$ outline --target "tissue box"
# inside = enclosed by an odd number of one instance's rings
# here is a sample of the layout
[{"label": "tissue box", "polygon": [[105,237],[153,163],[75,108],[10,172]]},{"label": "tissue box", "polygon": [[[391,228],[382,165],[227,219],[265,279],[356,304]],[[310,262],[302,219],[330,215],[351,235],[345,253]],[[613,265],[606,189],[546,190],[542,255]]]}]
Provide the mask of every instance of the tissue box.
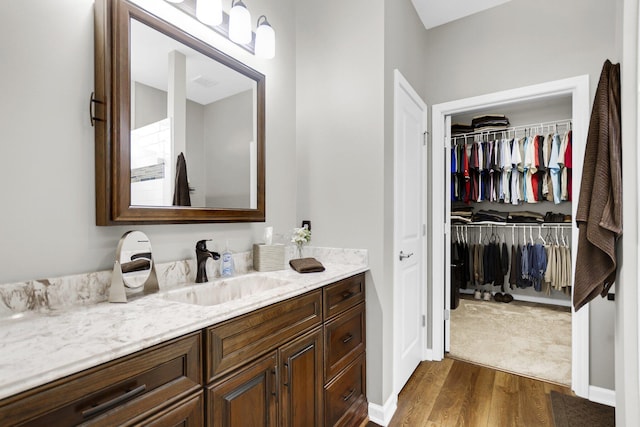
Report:
[{"label": "tissue box", "polygon": [[285,246],[282,244],[267,245],[263,244],[253,244],[253,266],[255,271],[273,271],[285,269]]}]

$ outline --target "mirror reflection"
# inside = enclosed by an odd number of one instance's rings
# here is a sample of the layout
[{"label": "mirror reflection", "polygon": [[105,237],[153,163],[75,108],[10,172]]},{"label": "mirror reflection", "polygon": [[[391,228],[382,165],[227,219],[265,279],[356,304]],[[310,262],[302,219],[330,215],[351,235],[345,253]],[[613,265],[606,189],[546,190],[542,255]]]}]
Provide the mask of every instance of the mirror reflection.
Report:
[{"label": "mirror reflection", "polygon": [[[255,209],[257,204],[257,108],[257,85],[256,81],[136,20],[131,18],[131,57],[131,129],[130,152],[131,176],[131,206],[190,206],[194,207]],[[141,269],[143,261],[137,261]]]},{"label": "mirror reflection", "polygon": [[121,269],[124,285],[129,288],[138,288],[144,285],[151,273],[152,269],[152,256],[151,245],[148,237],[143,233],[139,231],[131,231],[123,236],[117,256]]}]

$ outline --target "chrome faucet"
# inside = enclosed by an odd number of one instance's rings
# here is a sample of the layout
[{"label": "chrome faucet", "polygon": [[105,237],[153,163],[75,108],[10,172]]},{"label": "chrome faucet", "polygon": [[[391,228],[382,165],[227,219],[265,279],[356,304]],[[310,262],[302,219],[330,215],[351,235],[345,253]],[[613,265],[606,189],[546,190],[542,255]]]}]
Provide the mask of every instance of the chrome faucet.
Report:
[{"label": "chrome faucet", "polygon": [[213,260],[217,260],[220,258],[220,254],[216,252],[208,250],[206,246],[206,240],[201,240],[197,242],[196,247],[197,268],[196,283],[203,283],[208,281],[206,270],[206,262],[208,258],[212,258]]}]

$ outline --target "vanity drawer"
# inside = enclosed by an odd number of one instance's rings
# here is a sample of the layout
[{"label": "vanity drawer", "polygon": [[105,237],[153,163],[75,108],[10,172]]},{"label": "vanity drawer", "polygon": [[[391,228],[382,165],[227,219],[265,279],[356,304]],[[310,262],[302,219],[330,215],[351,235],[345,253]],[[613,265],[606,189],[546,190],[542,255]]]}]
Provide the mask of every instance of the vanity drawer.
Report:
[{"label": "vanity drawer", "polygon": [[201,363],[201,334],[197,333],[121,358],[6,399],[0,403],[0,417],[5,425],[44,425],[49,426],[86,424],[91,425],[130,425],[138,423],[156,412],[201,389],[202,376]]},{"label": "vanity drawer", "polygon": [[347,278],[325,287],[323,291],[324,319],[327,319],[342,312],[355,305],[365,300],[365,277],[363,273]]},{"label": "vanity drawer", "polygon": [[[353,420],[361,420],[366,418],[367,405],[365,395],[366,387],[365,354],[363,353],[350,365],[333,380],[325,386],[325,426],[346,425],[353,425]],[[359,421],[354,425],[360,425]]]},{"label": "vanity drawer", "polygon": [[320,289],[255,311],[206,329],[205,374],[207,383],[256,358],[268,351],[275,348],[303,332],[321,324],[322,320],[322,294]]},{"label": "vanity drawer", "polygon": [[324,333],[325,343],[325,379],[328,380],[333,377],[356,357],[365,350],[365,304],[361,303],[335,318],[326,324]]}]

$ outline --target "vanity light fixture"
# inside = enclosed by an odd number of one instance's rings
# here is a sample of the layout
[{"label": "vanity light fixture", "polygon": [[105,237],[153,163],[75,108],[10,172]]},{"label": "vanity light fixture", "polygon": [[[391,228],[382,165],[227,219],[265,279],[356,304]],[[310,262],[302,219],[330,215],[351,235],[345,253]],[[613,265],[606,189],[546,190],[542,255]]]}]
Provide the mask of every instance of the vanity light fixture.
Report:
[{"label": "vanity light fixture", "polygon": [[223,21],[222,0],[197,0],[196,5],[196,18],[205,24],[213,26],[220,25]]},{"label": "vanity light fixture", "polygon": [[260,58],[270,59],[275,56],[275,32],[264,14],[258,18],[255,36],[252,32],[250,12],[242,0],[231,0],[231,9],[229,14],[223,11],[222,0],[165,0],[178,9],[206,25],[219,34],[235,43],[239,46]]},{"label": "vanity light fixture", "polygon": [[243,44],[249,43],[252,39],[251,24],[251,18],[250,13],[245,4],[240,0],[232,0],[232,7],[229,14],[229,38],[236,43]]},{"label": "vanity light fixture", "polygon": [[[255,43],[255,52],[256,56],[267,59],[272,59],[275,55],[275,32],[267,20],[266,15],[261,15],[257,21],[257,25]],[[264,18],[264,21],[260,21]]]}]

